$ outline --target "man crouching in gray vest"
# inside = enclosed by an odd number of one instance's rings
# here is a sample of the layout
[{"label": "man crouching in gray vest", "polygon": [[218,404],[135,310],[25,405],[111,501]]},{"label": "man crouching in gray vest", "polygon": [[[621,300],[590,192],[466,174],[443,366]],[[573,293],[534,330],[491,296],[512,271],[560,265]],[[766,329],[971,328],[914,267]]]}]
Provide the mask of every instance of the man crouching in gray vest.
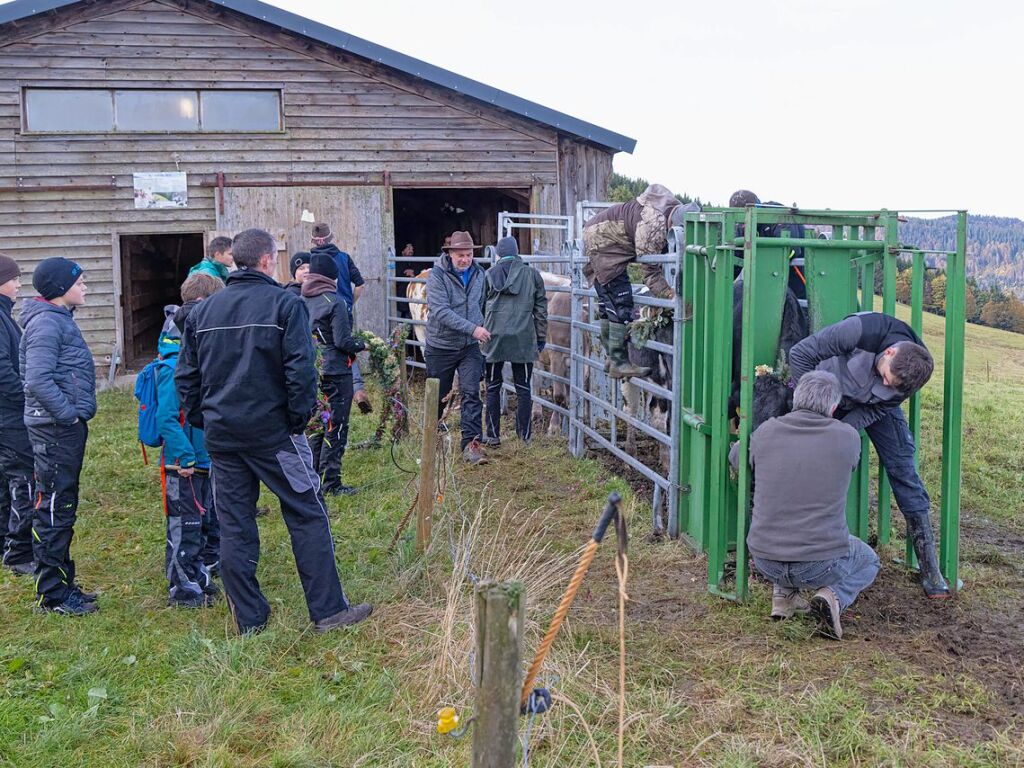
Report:
[{"label": "man crouching in gray vest", "polygon": [[[860,438],[856,429],[832,417],[841,399],[840,384],[833,374],[817,370],[804,375],[794,391],[793,412],[764,422],[750,437],[749,460],[756,473],[752,517],[747,543],[757,569],[774,584],[771,617],[776,620],[790,617],[794,613],[812,611],[818,620],[818,633],[837,640],[842,638],[840,615],[877,576],[880,560],[868,545],[849,533],[845,516],[845,505],[851,476],[860,459]],[[799,595],[804,588],[817,590],[809,603]],[[794,472],[799,473],[799,482],[795,482]]]}]

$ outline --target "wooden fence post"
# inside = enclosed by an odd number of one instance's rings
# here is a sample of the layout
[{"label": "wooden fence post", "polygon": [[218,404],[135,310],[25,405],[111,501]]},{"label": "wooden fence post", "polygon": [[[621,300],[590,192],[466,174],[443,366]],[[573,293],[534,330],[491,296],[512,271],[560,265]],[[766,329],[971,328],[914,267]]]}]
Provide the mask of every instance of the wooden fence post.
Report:
[{"label": "wooden fence post", "polygon": [[425,382],[423,412],[423,430],[421,450],[420,475],[417,508],[416,548],[420,553],[425,550],[431,538],[432,518],[435,500],[437,466],[436,468],[439,383],[438,378],[428,378]]},{"label": "wooden fence post", "polygon": [[519,696],[522,683],[522,673],[520,662],[525,611],[525,590],[520,582],[497,583],[483,582],[476,587],[476,671],[477,681],[472,750],[472,768],[514,768],[516,761],[516,746],[519,714]]}]

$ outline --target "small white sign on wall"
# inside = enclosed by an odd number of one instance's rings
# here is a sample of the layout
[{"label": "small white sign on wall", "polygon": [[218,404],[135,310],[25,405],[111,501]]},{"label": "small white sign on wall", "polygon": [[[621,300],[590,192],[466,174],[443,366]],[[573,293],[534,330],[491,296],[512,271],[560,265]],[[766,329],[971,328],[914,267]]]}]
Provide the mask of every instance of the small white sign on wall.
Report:
[{"label": "small white sign on wall", "polygon": [[149,173],[133,173],[134,199],[134,209],[175,208],[186,208],[188,203],[187,176],[185,172],[149,172]]}]

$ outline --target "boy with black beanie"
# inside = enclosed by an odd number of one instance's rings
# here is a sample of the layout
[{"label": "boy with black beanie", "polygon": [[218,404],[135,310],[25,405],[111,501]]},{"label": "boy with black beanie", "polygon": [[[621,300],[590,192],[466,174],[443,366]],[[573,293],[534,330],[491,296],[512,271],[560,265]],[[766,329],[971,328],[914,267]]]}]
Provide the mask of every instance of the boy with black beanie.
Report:
[{"label": "boy with black beanie", "polygon": [[15,261],[6,255],[0,254],[0,550],[3,556],[3,564],[16,575],[28,575],[34,572],[31,529],[32,523],[34,491],[33,474],[33,456],[24,421],[24,395],[19,360],[19,348],[22,332],[11,314],[20,289],[20,270]]},{"label": "boy with black beanie", "polygon": [[289,261],[289,268],[292,280],[284,286],[286,290],[301,298],[301,289],[302,283],[309,271],[311,255],[309,252],[301,251],[292,255]]},{"label": "boy with black beanie", "polygon": [[92,355],[72,315],[75,308],[85,303],[86,287],[82,267],[66,258],[54,257],[42,260],[33,273],[33,285],[40,296],[24,305],[20,318],[24,333],[20,343],[20,368],[24,381],[24,419],[33,451],[37,495],[33,521],[38,606],[43,610],[75,617],[96,611],[95,595],[81,591],[75,580],[75,564],[69,555],[79,498],[79,482],[88,433],[87,423],[96,413],[95,369]]},{"label": "boy with black beanie", "polygon": [[352,364],[357,353],[365,348],[363,342],[353,337],[348,310],[337,294],[337,269],[334,260],[325,253],[313,253],[309,272],[302,285],[302,295],[309,311],[310,325],[314,340],[322,356],[322,367],[319,387],[330,403],[330,417],[322,433],[311,436],[310,445],[313,455],[314,468],[322,476],[324,495],[350,495],[357,492],[356,488],[343,484],[341,480],[341,465],[347,442],[353,391]]}]

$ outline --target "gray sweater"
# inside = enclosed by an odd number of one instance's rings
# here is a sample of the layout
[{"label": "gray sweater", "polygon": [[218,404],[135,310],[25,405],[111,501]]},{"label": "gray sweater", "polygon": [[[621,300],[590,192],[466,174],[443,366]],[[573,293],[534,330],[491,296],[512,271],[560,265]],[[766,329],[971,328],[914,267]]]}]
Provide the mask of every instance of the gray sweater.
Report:
[{"label": "gray sweater", "polygon": [[845,504],[852,472],[859,462],[861,441],[857,430],[843,422],[806,410],[797,410],[778,418],[767,420],[750,437],[750,461],[756,472],[752,518],[747,540],[749,550],[757,558],[787,562],[807,562],[833,559],[847,554],[849,533],[845,516]]}]

